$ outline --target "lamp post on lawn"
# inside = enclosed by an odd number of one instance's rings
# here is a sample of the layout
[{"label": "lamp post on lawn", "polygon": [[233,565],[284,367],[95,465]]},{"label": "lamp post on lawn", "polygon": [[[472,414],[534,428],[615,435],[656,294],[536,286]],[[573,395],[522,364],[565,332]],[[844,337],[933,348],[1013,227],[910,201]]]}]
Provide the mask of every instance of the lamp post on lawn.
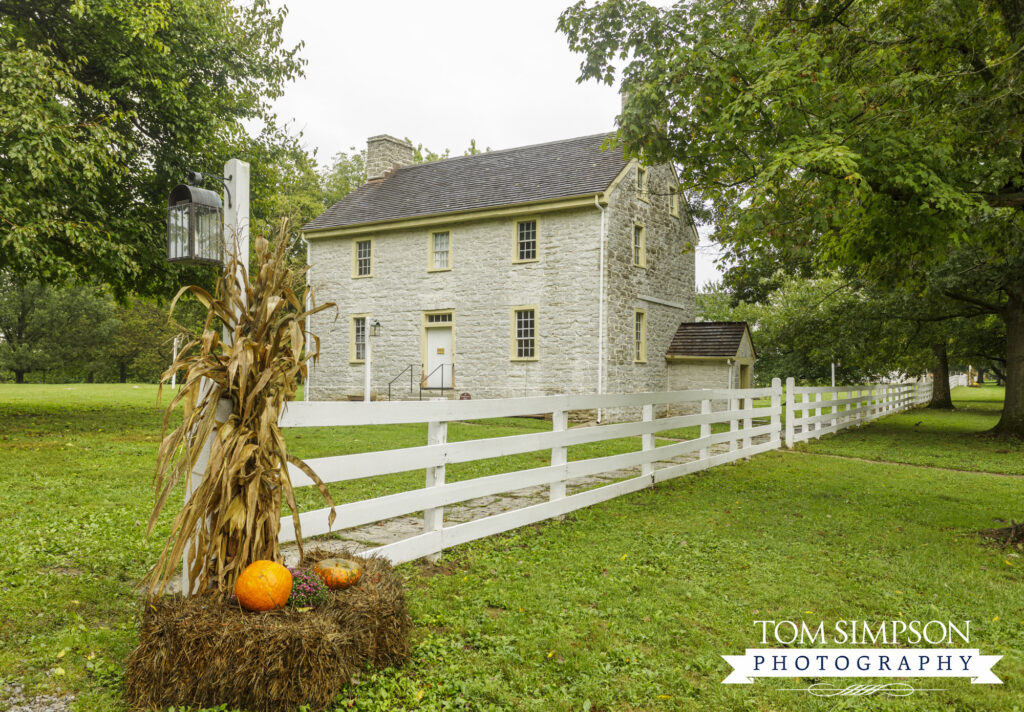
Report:
[{"label": "lamp post on lawn", "polygon": [[[189,185],[176,185],[169,194],[168,207],[167,258],[170,262],[219,265],[222,269],[229,256],[237,256],[235,280],[242,285],[246,284],[249,256],[249,188],[250,168],[248,163],[232,158],[225,164],[223,176],[189,172]],[[204,444],[186,485],[185,502],[201,484],[208,464],[213,440],[216,436],[215,430]],[[189,552],[186,547],[182,578],[182,591],[186,596],[195,593],[194,584],[189,575]],[[233,407],[230,399],[222,398],[216,405],[216,422],[223,423],[229,418]],[[205,177],[223,182],[225,198],[224,204],[215,192],[197,186]],[[232,333],[225,327],[223,331],[223,340],[226,346],[231,346]],[[241,296],[245,300],[245,290],[241,289]]]},{"label": "lamp post on lawn", "polygon": [[382,330],[381,323],[376,318],[366,323],[366,351],[364,363],[364,402],[371,402],[371,369],[372,347],[372,337],[379,336]]}]

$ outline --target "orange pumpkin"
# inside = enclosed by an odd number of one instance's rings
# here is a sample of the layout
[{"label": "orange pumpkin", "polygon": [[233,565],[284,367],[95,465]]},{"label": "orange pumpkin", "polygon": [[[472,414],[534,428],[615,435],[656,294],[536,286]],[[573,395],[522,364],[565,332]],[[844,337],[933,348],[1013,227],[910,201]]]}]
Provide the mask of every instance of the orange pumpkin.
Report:
[{"label": "orange pumpkin", "polygon": [[252,563],[243,570],[235,583],[235,594],[241,606],[250,611],[268,611],[284,607],[291,593],[293,578],[291,572],[279,563],[267,560],[260,560]]},{"label": "orange pumpkin", "polygon": [[363,571],[362,565],[351,559],[325,559],[314,564],[313,570],[324,582],[331,589],[343,589],[356,584],[360,580]]}]

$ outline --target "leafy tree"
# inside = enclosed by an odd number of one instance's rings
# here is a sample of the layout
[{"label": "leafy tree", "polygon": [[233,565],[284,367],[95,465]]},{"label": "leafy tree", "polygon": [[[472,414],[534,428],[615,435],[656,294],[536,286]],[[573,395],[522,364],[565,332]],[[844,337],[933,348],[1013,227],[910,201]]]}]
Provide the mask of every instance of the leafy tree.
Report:
[{"label": "leafy tree", "polygon": [[169,319],[167,308],[152,300],[133,298],[125,305],[116,305],[113,314],[115,326],[101,349],[106,360],[116,368],[118,380],[122,383],[128,382],[129,378],[157,383],[161,375],[171,362],[171,353],[174,336],[183,330]]},{"label": "leafy tree", "polygon": [[366,179],[366,150],[358,151],[354,147],[350,147],[351,153],[340,152],[334,156],[330,167],[323,173],[322,180],[323,207],[329,207],[364,183]]},{"label": "leafy tree", "polygon": [[14,278],[10,273],[0,271],[0,369],[13,372],[16,383],[24,383],[26,373],[39,369],[46,357],[41,348],[42,340],[41,325],[36,317],[36,313],[45,297],[45,289],[37,282],[23,282]]},{"label": "leafy tree", "polygon": [[1019,0],[955,0],[923,4],[908,0],[689,0],[661,10],[638,0],[608,0],[591,7],[579,1],[559,19],[573,49],[584,53],[581,78],[613,82],[616,62],[624,61],[623,88],[629,94],[619,121],[619,139],[627,152],[650,162],[675,161],[684,189],[706,204],[718,238],[741,256],[764,252],[809,257],[815,269],[857,277],[913,295],[925,290],[931,274],[958,247],[973,251],[987,281],[980,291],[998,294],[996,301],[954,291],[948,294],[998,315],[1006,324],[1006,400],[997,433],[1024,437],[1024,107],[1024,51],[1024,9]]},{"label": "leafy tree", "polygon": [[[168,3],[135,0],[3,0],[0,11],[0,147],[0,268],[20,277],[52,283],[74,279],[111,285],[120,295],[132,291],[166,293],[183,280],[210,281],[209,270],[171,267],[164,262],[167,191],[191,168],[217,173],[229,155],[260,156],[260,140],[248,138],[246,125],[274,125],[269,102],[281,94],[286,83],[301,74],[303,61],[281,39],[285,10],[272,10],[267,0],[236,3],[229,0],[177,0]],[[256,173],[252,186],[254,206],[280,186]]]},{"label": "leafy tree", "polygon": [[915,378],[927,370],[931,360],[927,342],[907,320],[879,309],[880,304],[862,289],[839,277],[811,279],[776,276],[779,286],[761,303],[738,302],[720,285],[704,291],[696,298],[700,318],[722,321],[745,321],[750,325],[758,360],[754,375],[759,383],[767,384],[775,377],[784,378],[792,376],[808,384],[829,384],[832,364],[836,365],[836,383],[847,384],[885,379],[897,374]]}]

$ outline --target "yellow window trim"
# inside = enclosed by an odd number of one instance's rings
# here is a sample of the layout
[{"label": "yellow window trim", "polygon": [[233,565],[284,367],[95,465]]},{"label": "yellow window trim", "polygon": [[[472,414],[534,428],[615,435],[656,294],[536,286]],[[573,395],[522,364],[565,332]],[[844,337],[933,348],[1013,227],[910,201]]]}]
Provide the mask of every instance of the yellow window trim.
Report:
[{"label": "yellow window trim", "polygon": [[[427,272],[440,272],[451,271],[453,264],[453,252],[454,232],[448,227],[432,229],[428,232]],[[433,263],[434,257],[434,251],[433,247],[434,241],[434,236],[440,233],[448,233],[448,267],[435,267]]]},{"label": "yellow window trim", "polygon": [[[352,263],[352,279],[358,279],[369,278],[373,276],[374,260],[374,239],[371,237],[362,237],[357,239],[353,240],[352,247],[352,252],[353,256]],[[370,242],[370,270],[367,275],[358,275],[358,245],[364,242]]]},{"label": "yellow window trim", "polygon": [[679,203],[679,197],[678,186],[670,186],[669,188],[670,192],[670,208],[669,212],[672,217],[680,218]]},{"label": "yellow window trim", "polygon": [[[537,361],[539,352],[538,319],[538,305],[520,305],[510,307],[510,361]],[[534,315],[534,356],[530,357],[521,357],[517,356],[516,312],[532,310]]]},{"label": "yellow window trim", "polygon": [[[421,384],[425,386],[427,357],[427,330],[431,328],[451,328],[451,338],[452,362],[454,366],[454,357],[456,353],[456,337],[454,309],[442,309],[440,310],[429,310],[421,312]],[[443,315],[450,314],[452,318],[450,322],[436,323],[428,323],[428,317],[432,315]],[[455,375],[453,366],[452,383],[452,387],[455,387]]]},{"label": "yellow window trim", "polygon": [[648,168],[638,163],[636,167],[636,194],[638,199],[650,205],[649,184],[650,177]]},{"label": "yellow window trim", "polygon": [[[512,264],[523,264],[539,262],[541,251],[541,220],[535,216],[519,217],[512,221]],[[532,259],[522,260],[518,258],[519,252],[518,236],[519,224],[525,222],[532,222],[536,223],[536,247],[535,252],[537,256]]]},{"label": "yellow window trim", "polygon": [[371,314],[367,313],[361,314],[351,314],[350,317],[349,343],[350,347],[350,356],[349,360],[350,364],[364,364],[366,359],[356,359],[356,353],[355,328],[355,319],[362,318],[366,320],[364,326],[366,333],[365,338],[369,340],[369,325],[371,318]]},{"label": "yellow window trim", "polygon": [[[632,265],[638,267],[647,269],[646,236],[646,229],[644,224],[634,221],[629,243]],[[636,260],[635,239],[635,232],[636,228],[640,228],[640,261]]]},{"label": "yellow window trim", "polygon": [[[633,309],[633,322],[632,327],[633,331],[634,353],[634,363],[647,363],[647,314],[645,309]],[[638,314],[641,316],[641,330],[639,348],[636,342],[636,323]],[[639,351],[639,358],[637,357]]]}]

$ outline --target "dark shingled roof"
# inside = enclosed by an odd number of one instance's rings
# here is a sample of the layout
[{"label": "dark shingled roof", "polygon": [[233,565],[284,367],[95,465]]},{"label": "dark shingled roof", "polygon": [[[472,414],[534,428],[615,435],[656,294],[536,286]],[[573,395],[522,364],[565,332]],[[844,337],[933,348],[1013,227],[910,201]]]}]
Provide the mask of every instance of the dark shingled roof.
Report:
[{"label": "dark shingled roof", "polygon": [[350,226],[366,223],[505,206],[557,198],[594,194],[605,190],[626,165],[620,148],[603,152],[600,147],[609,134],[588,136],[425,163],[398,169],[382,179],[367,183],[345,197],[303,228],[309,230]]},{"label": "dark shingled roof", "polygon": [[746,322],[683,322],[679,326],[668,349],[666,356],[701,357],[711,358],[718,357],[730,358],[735,357],[740,347],[744,332],[748,330]]}]

